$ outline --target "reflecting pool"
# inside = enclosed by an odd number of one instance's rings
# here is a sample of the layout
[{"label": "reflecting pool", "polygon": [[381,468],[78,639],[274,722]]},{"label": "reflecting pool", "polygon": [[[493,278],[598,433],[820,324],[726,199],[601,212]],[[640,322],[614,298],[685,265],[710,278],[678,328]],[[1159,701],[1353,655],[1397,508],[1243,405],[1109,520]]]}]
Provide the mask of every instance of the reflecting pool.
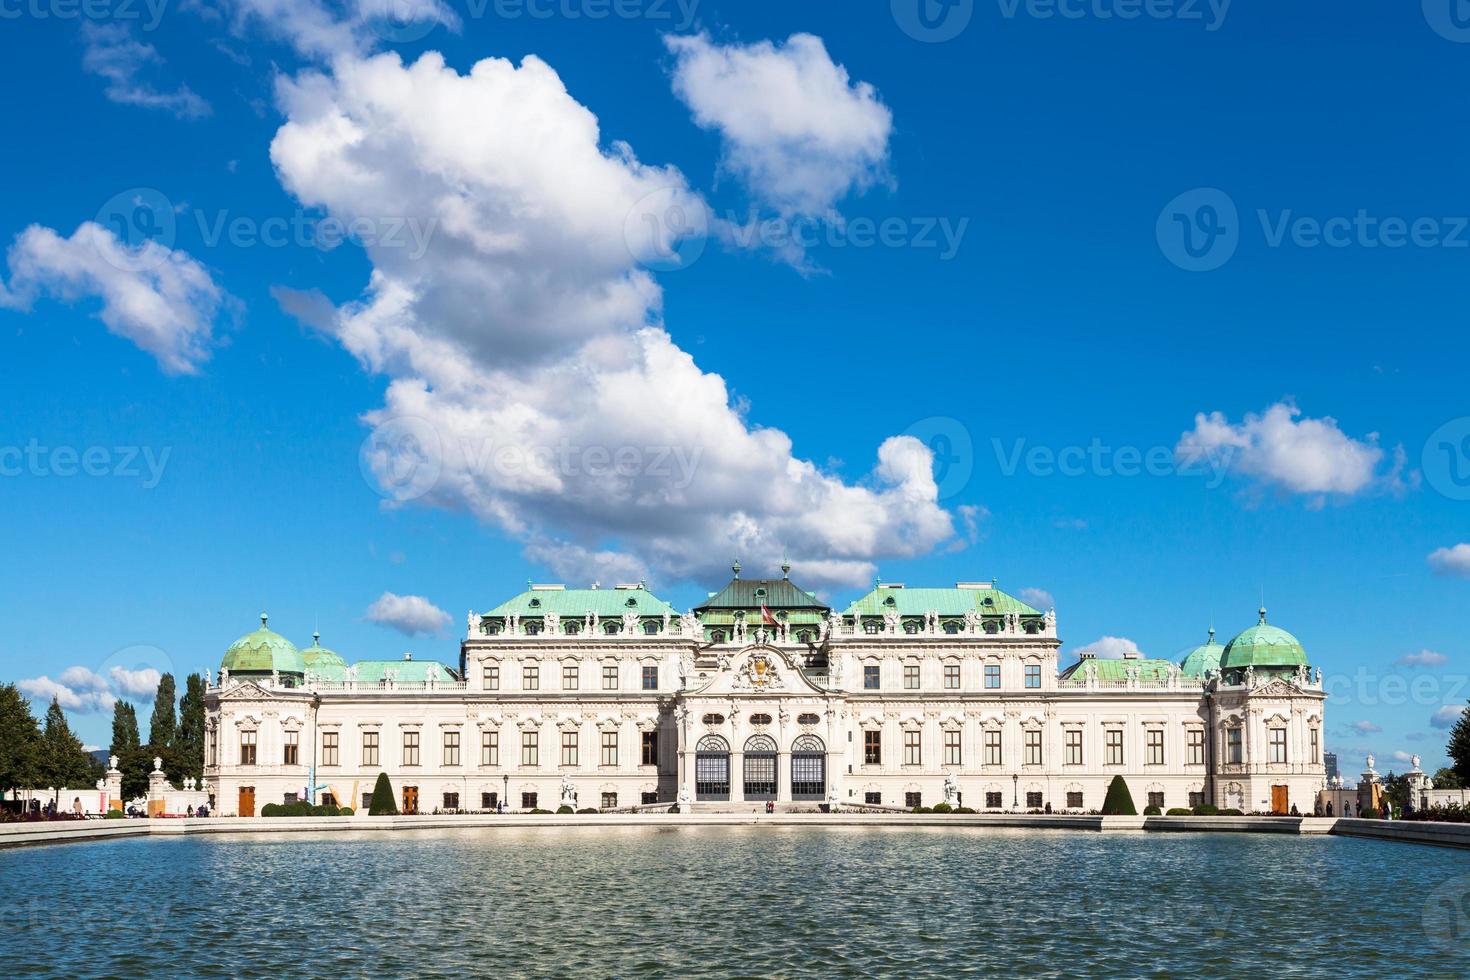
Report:
[{"label": "reflecting pool", "polygon": [[9,976],[218,977],[583,976],[1150,976],[1183,975],[1458,977],[1470,975],[1470,852],[1365,840],[1234,834],[1109,834],[987,829],[751,828],[474,829],[476,830],[138,839],[0,851],[7,909],[0,921],[0,960]]}]

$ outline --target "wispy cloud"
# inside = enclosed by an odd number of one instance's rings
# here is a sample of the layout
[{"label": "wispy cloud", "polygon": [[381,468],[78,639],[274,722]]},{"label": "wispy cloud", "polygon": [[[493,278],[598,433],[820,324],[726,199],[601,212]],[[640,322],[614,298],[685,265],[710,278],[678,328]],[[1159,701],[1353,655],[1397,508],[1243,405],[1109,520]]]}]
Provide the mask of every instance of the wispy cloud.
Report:
[{"label": "wispy cloud", "polygon": [[184,84],[170,90],[160,89],[142,77],[147,72],[161,67],[163,60],[154,47],[133,37],[130,25],[117,21],[105,23],[85,19],[82,24],[82,36],[85,43],[82,65],[84,70],[107,81],[105,95],[114,102],[169,112],[182,119],[198,119],[210,115],[212,110],[208,103]]}]

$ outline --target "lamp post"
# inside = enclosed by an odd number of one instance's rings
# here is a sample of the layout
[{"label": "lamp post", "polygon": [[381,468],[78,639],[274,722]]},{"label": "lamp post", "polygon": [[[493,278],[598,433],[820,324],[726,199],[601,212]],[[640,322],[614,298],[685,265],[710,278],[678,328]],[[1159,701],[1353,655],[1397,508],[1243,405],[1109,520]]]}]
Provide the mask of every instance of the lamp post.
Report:
[{"label": "lamp post", "polygon": [[1013,773],[1013,808],[1019,808],[1018,791],[1018,774]]},{"label": "lamp post", "polygon": [[503,775],[503,794],[501,799],[502,811],[508,804],[508,772]]}]

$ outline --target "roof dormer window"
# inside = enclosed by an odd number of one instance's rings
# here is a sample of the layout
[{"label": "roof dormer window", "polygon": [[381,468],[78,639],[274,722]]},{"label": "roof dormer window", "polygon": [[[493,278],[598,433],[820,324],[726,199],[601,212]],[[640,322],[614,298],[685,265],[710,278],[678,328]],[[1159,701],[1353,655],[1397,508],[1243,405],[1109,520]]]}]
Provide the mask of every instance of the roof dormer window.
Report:
[{"label": "roof dormer window", "polygon": [[533,598],[528,601],[531,608],[538,608],[541,606],[541,602],[539,598]]}]

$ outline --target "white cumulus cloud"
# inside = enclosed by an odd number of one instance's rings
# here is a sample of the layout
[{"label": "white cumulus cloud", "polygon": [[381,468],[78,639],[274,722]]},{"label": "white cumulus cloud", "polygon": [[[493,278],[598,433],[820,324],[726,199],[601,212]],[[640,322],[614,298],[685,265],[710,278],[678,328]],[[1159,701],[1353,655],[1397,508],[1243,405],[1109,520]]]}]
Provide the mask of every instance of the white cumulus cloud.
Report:
[{"label": "white cumulus cloud", "polygon": [[0,306],[28,310],[43,293],[69,303],[98,298],[102,304],[97,314],[109,331],[130,341],[153,356],[167,374],[193,374],[209,356],[215,322],[233,299],[216,285],[207,270],[189,255],[148,239],[135,246],[119,240],[112,231],[92,222],[83,222],[69,239],[39,224],[26,228],[8,251],[9,283],[0,283]]},{"label": "white cumulus cloud", "polygon": [[153,668],[130,669],[114,666],[109,673],[114,689],[124,697],[134,700],[138,700],[155,697],[161,676],[160,672]]},{"label": "white cumulus cloud", "polygon": [[1470,577],[1470,543],[1459,543],[1451,547],[1441,547],[1432,552],[1427,559],[1431,567],[1437,574],[1449,576]]},{"label": "white cumulus cloud", "polygon": [[1343,432],[1335,419],[1303,417],[1300,409],[1290,402],[1278,402],[1259,414],[1248,413],[1240,423],[1232,423],[1222,412],[1197,413],[1194,428],[1182,434],[1174,450],[1180,465],[1226,467],[1237,474],[1254,479],[1260,485],[1312,496],[1318,505],[1328,496],[1348,498],[1375,487],[1397,490],[1404,488],[1402,449],[1395,450],[1390,468],[1380,471],[1385,455],[1374,432],[1359,441]]},{"label": "white cumulus cloud", "polygon": [[821,38],[799,32],[782,43],[763,41],[748,45],[719,45],[705,35],[666,35],[665,44],[674,55],[673,88],[700,127],[720,132],[724,167],[742,182],[752,199],[785,215],[825,216],[849,193],[862,191],[885,178],[893,116],[870,83],[852,81],[846,69],[832,60]]},{"label": "white cumulus cloud", "polygon": [[1136,643],[1129,638],[1105,635],[1096,640],[1072,651],[1074,658],[1086,653],[1091,653],[1098,659],[1122,659],[1127,655],[1143,655]]},{"label": "white cumulus cloud", "polygon": [[450,615],[424,597],[415,595],[400,595],[386,591],[367,608],[366,617],[369,621],[391,628],[408,635],[436,633],[450,623]]},{"label": "white cumulus cloud", "polygon": [[784,432],[751,422],[720,376],[701,369],[661,322],[662,290],[639,260],[663,253],[655,218],[670,206],[703,206],[678,169],[642,163],[627,144],[604,145],[596,117],[568,93],[555,70],[537,58],[481,60],[463,75],[432,52],[407,65],[395,54],[336,58],[330,72],[308,72],[279,84],[279,101],[287,117],[270,148],[280,179],[302,202],[346,220],[414,222],[424,233],[421,251],[381,241],[366,246],[374,269],[362,298],[337,306],[321,295],[278,290],[283,307],[335,337],[367,367],[390,377],[383,407],[365,418],[377,431],[365,451],[365,464],[394,499],[467,511],[525,543],[528,555],[566,578],[632,577],[635,571],[678,579],[716,577],[735,555],[752,568],[773,568],[788,555],[811,585],[860,585],[873,577],[876,559],[924,554],[955,535],[951,515],[939,506],[929,450],[914,437],[892,436],[877,446],[875,465],[852,483],[802,457]]},{"label": "white cumulus cloud", "polygon": [[1401,656],[1395,661],[1395,665],[1414,667],[1430,667],[1441,666],[1449,661],[1449,657],[1443,654],[1425,649],[1418,652],[1408,653]]},{"label": "white cumulus cloud", "polygon": [[117,699],[107,689],[94,687],[91,679],[97,677],[84,668],[74,667],[64,671],[59,679],[54,680],[45,675],[16,681],[17,688],[33,702],[44,705],[56,700],[64,710],[79,714],[90,714],[111,711]]},{"label": "white cumulus cloud", "polygon": [[1431,726],[1438,729],[1448,729],[1454,726],[1464,713],[1465,705],[1446,705],[1435,710],[1430,717]]}]

